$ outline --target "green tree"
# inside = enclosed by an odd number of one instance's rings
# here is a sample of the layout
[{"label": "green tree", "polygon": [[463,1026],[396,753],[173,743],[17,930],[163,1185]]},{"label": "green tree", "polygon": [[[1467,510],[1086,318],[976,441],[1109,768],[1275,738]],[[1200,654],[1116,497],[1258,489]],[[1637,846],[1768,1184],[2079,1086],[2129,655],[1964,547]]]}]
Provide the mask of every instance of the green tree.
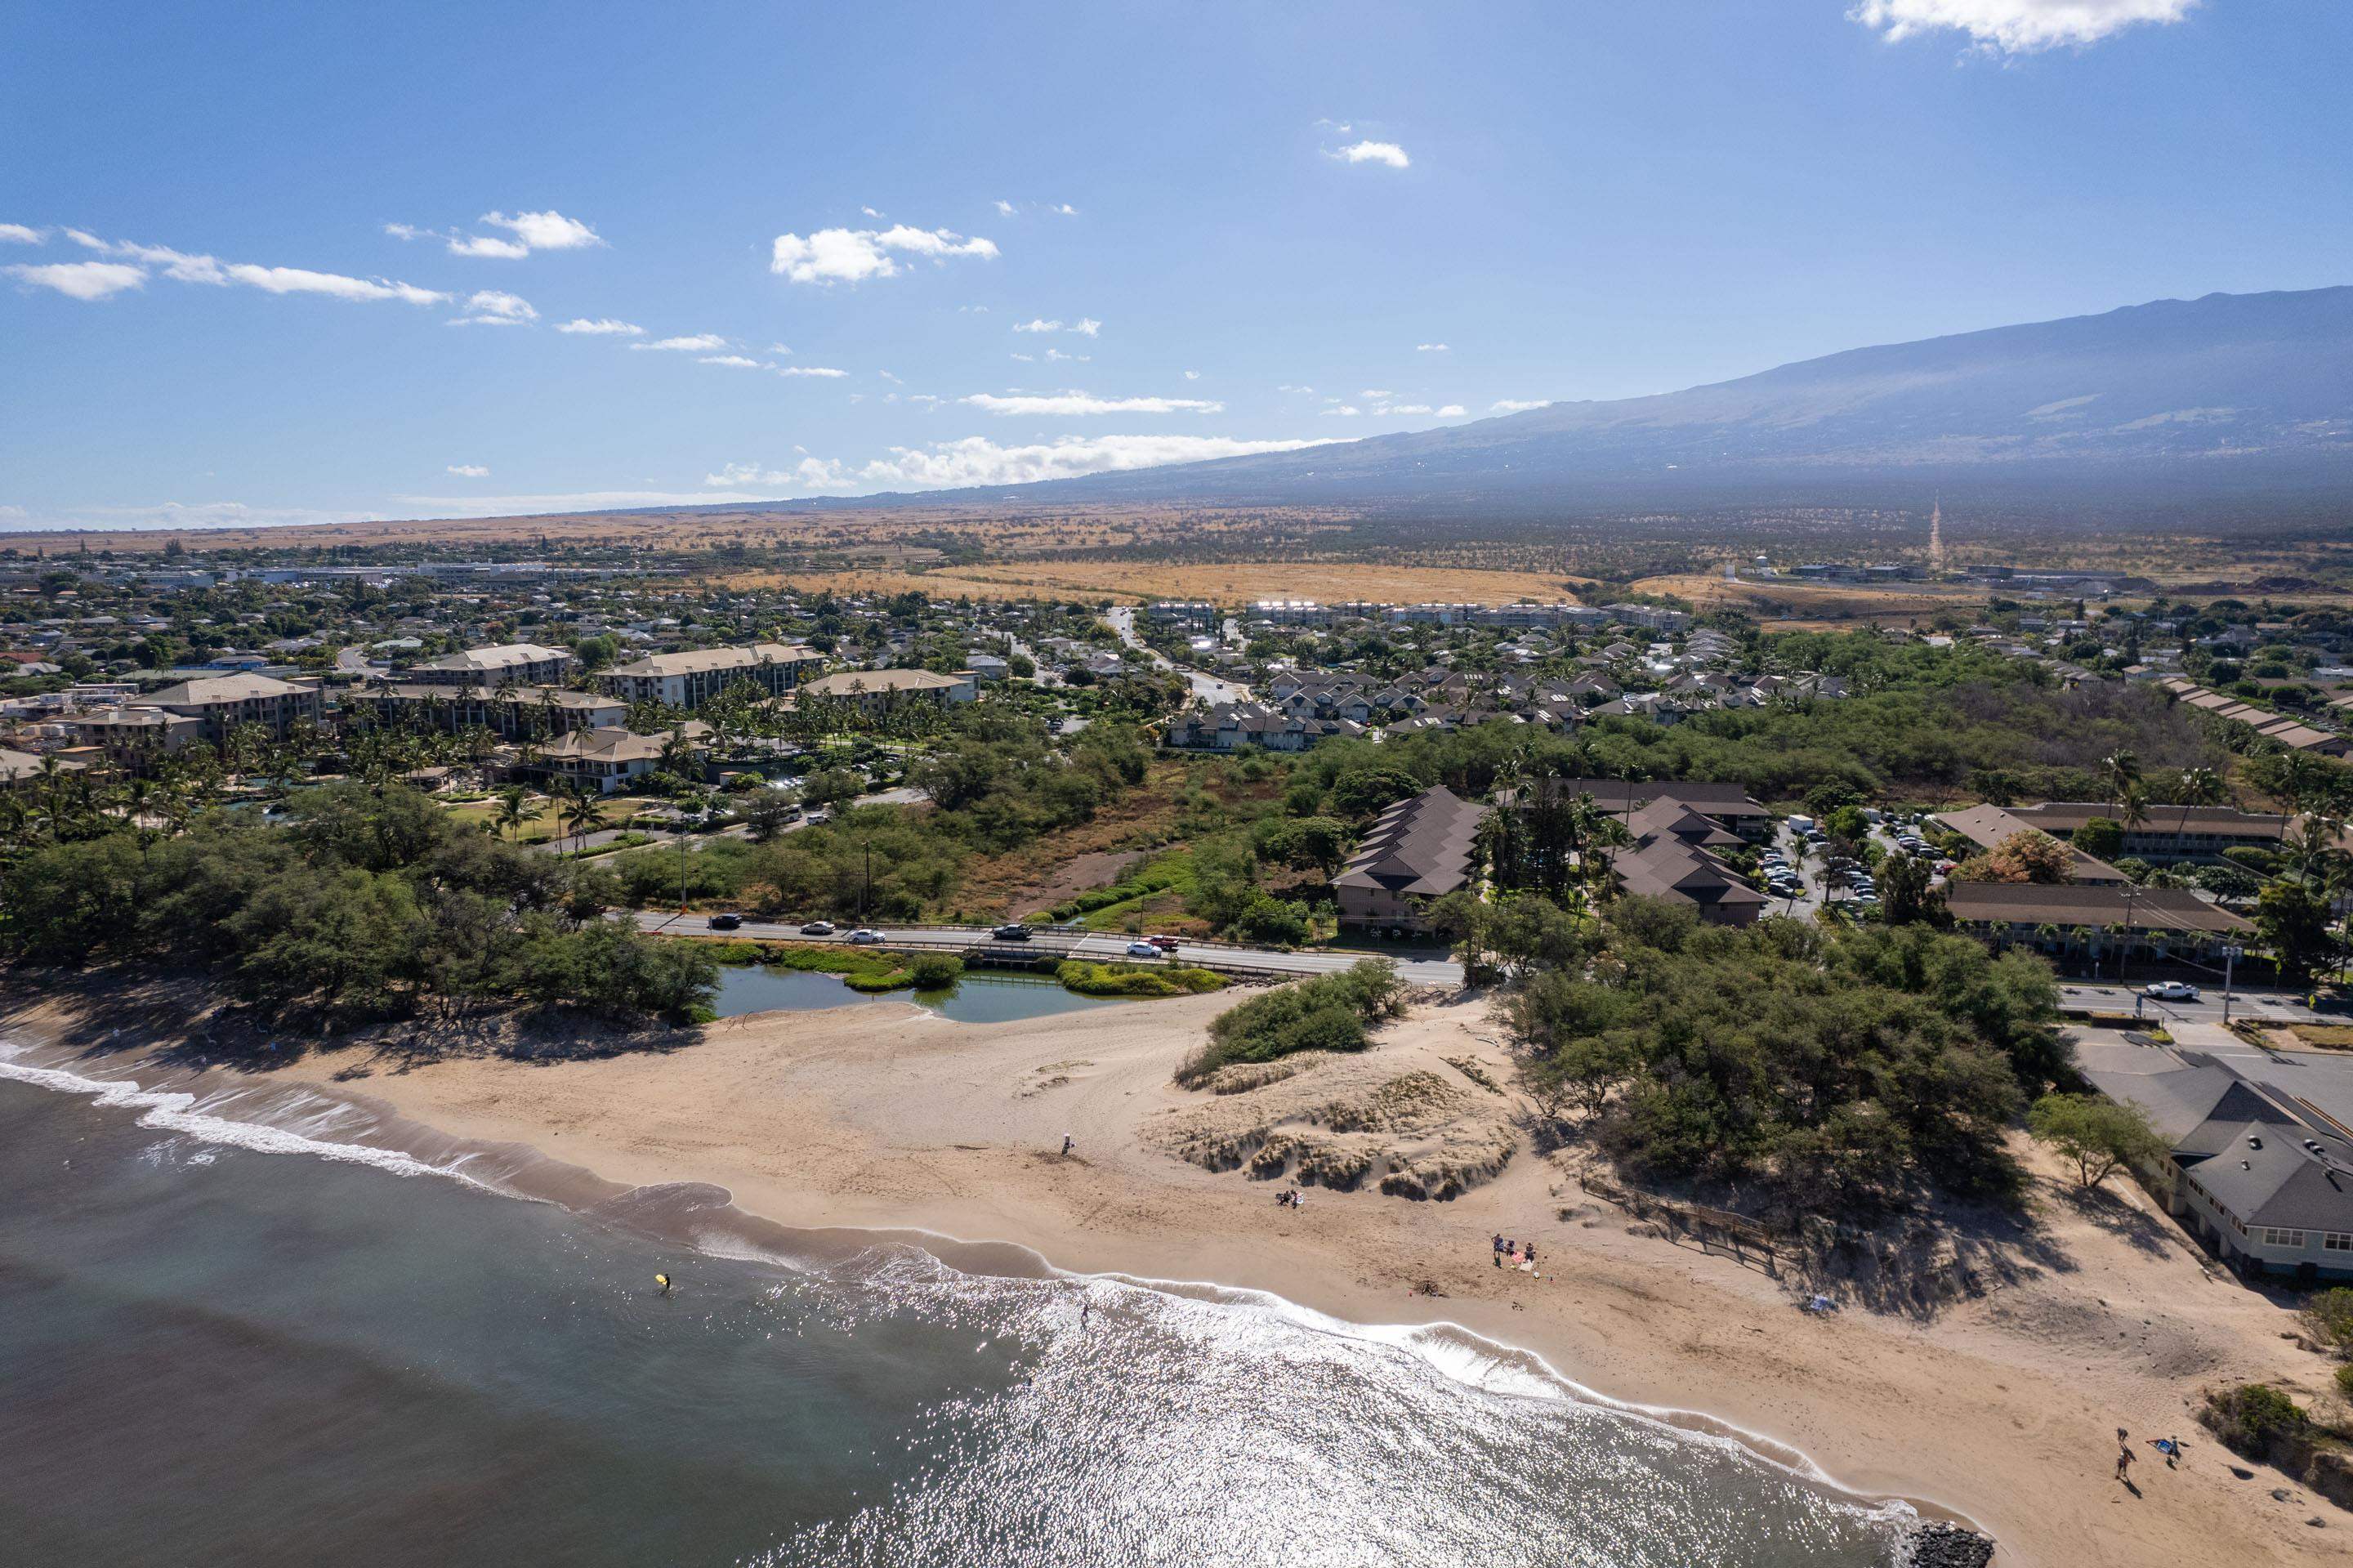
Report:
[{"label": "green tree", "polygon": [[2328,906],[2305,885],[2276,880],[2263,886],[2257,899],[2254,919],[2260,939],[2277,958],[2284,971],[2306,974],[2322,962],[2331,949]]},{"label": "green tree", "polygon": [[2095,816],[2086,820],[2072,837],[2075,847],[2096,858],[2111,861],[2121,853],[2124,845],[2125,829],[2118,821],[2105,816]]},{"label": "green tree", "polygon": [[2099,1186],[2118,1171],[2138,1164],[2154,1164],[2163,1158],[2168,1148],[2138,1107],[2097,1096],[2054,1093],[2041,1097],[2028,1111],[2029,1131],[2075,1165],[2079,1184],[2086,1189]]}]

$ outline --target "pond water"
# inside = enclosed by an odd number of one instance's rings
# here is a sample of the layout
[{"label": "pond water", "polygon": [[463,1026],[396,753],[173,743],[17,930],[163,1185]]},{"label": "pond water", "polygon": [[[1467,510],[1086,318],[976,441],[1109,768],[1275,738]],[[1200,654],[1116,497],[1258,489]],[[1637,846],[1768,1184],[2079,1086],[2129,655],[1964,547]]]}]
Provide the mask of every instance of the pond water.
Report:
[{"label": "pond water", "polygon": [[825,973],[750,965],[723,967],[713,1009],[722,1018],[765,1011],[809,1011],[889,1001],[911,1001],[957,1022],[986,1023],[1008,1022],[1115,1004],[1113,1000],[1082,996],[1047,979],[967,975],[947,991],[866,993],[852,990],[837,977]]}]

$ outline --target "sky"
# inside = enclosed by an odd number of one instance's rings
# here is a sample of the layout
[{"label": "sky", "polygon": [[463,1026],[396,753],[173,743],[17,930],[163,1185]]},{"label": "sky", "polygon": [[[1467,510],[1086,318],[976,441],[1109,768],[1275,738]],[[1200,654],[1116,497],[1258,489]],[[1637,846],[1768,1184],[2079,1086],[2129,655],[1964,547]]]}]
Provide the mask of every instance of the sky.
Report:
[{"label": "sky", "polygon": [[1472,4],[1187,0],[1070,5],[548,4],[256,6],[93,3],[0,12],[0,530],[252,524],[718,503],[1011,482],[1463,422],[1544,402],[1672,391],[1841,349],[2182,297],[2353,282],[2353,6],[2337,0],[1500,0]]}]

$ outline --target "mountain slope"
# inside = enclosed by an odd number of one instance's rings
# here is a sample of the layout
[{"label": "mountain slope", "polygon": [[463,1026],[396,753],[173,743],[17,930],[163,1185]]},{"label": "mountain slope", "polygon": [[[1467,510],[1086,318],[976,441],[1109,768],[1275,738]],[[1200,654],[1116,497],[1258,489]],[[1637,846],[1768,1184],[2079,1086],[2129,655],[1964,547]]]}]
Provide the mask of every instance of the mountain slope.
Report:
[{"label": "mountain slope", "polygon": [[2200,491],[2353,487],[2353,286],[2314,291],[2167,301],[2080,317],[1841,353],[1685,391],[1616,401],[1567,403],[1471,424],[1326,447],[972,493],[1029,499],[1248,502],[1266,504],[1506,503],[1584,498],[1621,503],[1759,493],[1833,500],[1863,491],[1954,481],[2062,492],[2090,486],[2181,486]]}]

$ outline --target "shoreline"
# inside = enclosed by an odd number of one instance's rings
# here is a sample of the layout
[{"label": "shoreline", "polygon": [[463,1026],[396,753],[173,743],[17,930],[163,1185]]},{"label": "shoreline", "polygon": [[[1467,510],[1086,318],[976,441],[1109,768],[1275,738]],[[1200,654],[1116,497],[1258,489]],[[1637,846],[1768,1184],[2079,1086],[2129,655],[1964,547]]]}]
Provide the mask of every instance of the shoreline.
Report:
[{"label": "shoreline", "polygon": [[[626,1227],[711,1256],[759,1258],[802,1266],[834,1249],[817,1245],[716,1246],[708,1233],[676,1234],[634,1212],[640,1205],[666,1207],[686,1196],[693,1219],[706,1223],[724,1211],[746,1231],[773,1230],[799,1243],[838,1241],[845,1254],[881,1245],[913,1246],[959,1273],[987,1277],[1095,1281],[1187,1298],[1255,1307],[1316,1328],[1401,1350],[1452,1380],[1493,1392],[1486,1376],[1462,1373],[1401,1343],[1426,1334],[1460,1337],[1493,1366],[1529,1362],[1546,1392],[1522,1396],[1563,1399],[1673,1432],[1682,1437],[1726,1444],[1874,1516],[1898,1510],[1915,1524],[1945,1523],[1983,1533],[1974,1520],[1935,1499],[1865,1491],[1845,1484],[1805,1452],[1703,1410],[1631,1401],[1603,1393],[1565,1372],[1535,1347],[1501,1340],[1450,1318],[1373,1321],[1346,1317],[1276,1291],[1218,1279],[1153,1277],[1123,1269],[1073,1270],[1019,1239],[951,1234],[910,1218],[885,1223],[797,1224],[744,1207],[723,1184],[684,1181],[652,1186],[619,1182],[586,1166],[559,1160],[530,1142],[450,1140],[458,1163],[430,1164],[398,1131],[448,1136],[397,1112],[388,1102],[364,1093],[305,1083],[302,1088],[370,1111],[381,1119],[370,1130],[385,1141],[353,1143],[284,1135],[269,1122],[242,1122],[258,1136],[235,1137],[226,1130],[236,1118],[189,1116],[168,1104],[190,1090],[149,1085],[132,1077],[100,1078],[48,1064],[17,1060],[7,1053],[17,1042],[0,1036],[0,1079],[77,1096],[110,1109],[141,1111],[140,1125],[262,1152],[353,1160],[399,1177],[448,1179],[495,1198],[548,1204],[595,1222],[613,1224],[616,1205],[632,1209]],[[479,1157],[512,1160],[508,1176],[486,1179],[463,1167]],[[340,1150],[364,1150],[383,1159],[362,1159]],[[527,1170],[535,1180],[513,1180]]]},{"label": "shoreline", "polygon": [[[1927,1323],[1875,1319],[1857,1309],[1820,1321],[1793,1311],[1781,1287],[1728,1260],[1629,1234],[1622,1214],[1554,1217],[1581,1195],[1543,1160],[1523,1155],[1493,1182],[1444,1203],[1313,1188],[1303,1213],[1273,1209],[1272,1183],[1181,1164],[1133,1135],[1139,1126],[1198,1100],[1166,1081],[1217,1002],[1179,998],[1018,1024],[910,1028],[914,1006],[741,1016],[670,1052],[554,1063],[458,1057],[347,1082],[353,1052],[312,1053],[266,1073],[208,1066],[195,1075],[206,1089],[296,1088],[363,1107],[440,1139],[579,1172],[605,1194],[698,1186],[751,1221],[799,1235],[906,1240],[964,1269],[955,1255],[1026,1253],[1035,1268],[1162,1289],[1261,1296],[1380,1338],[1452,1333],[1530,1362],[1567,1396],[1747,1450],[1866,1508],[1898,1504],[1996,1537],[2002,1563],[2135,1563],[2200,1543],[2268,1546],[2274,1561],[2325,1561],[2334,1539],[2264,1497],[2283,1478],[2225,1480],[2226,1455],[2188,1419],[2189,1383],[2090,1360],[2098,1331],[2043,1333],[2034,1320],[2082,1310],[2079,1290],[2029,1303],[2086,1269],[2119,1273],[2115,1258],[2084,1259]],[[2180,1295],[2213,1319],[2169,1357],[2255,1376],[2304,1353],[2280,1345],[2267,1302],[2205,1278],[2178,1250],[2133,1260],[2147,1307]],[[2114,1427],[2191,1433],[2194,1462],[2134,1500],[2105,1485]],[[1535,1282],[1489,1267],[1488,1228],[1541,1237],[1554,1277]],[[74,1009],[32,1007],[0,1026],[21,1038],[44,1013],[59,1050],[85,1023]],[[1443,1007],[1407,1026],[1477,1043],[1484,1019]],[[2029,1326],[2021,1343],[2000,1309],[2015,1301]],[[1054,1155],[1062,1128],[1079,1137],[1073,1160]]]}]

